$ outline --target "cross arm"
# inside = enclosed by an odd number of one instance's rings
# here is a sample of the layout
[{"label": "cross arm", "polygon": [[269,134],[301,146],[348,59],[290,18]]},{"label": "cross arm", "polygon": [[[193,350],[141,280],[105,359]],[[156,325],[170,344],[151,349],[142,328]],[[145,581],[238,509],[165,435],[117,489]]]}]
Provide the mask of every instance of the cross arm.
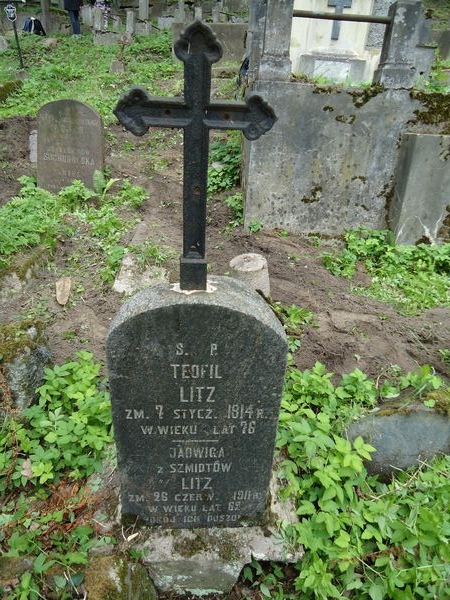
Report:
[{"label": "cross arm", "polygon": [[225,129],[223,130],[236,129],[241,130],[246,138],[250,140],[255,140],[272,128],[273,125],[277,119],[273,110],[259,95],[254,94],[247,98],[246,102],[212,102],[205,110],[204,125],[210,129]]},{"label": "cross arm", "polygon": [[121,98],[113,112],[124,127],[137,136],[142,136],[147,132],[150,126],[154,126],[176,128],[183,128],[187,126],[191,119],[188,107],[185,104],[183,99],[179,98],[172,99],[161,97],[155,97],[149,96],[143,88],[138,87],[134,87],[125,95]]}]

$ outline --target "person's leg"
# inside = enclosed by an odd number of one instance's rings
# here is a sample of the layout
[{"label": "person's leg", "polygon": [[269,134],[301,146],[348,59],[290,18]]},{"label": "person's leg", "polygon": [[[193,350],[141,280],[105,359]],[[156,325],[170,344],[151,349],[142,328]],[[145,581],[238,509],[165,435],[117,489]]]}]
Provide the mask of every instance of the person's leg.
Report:
[{"label": "person's leg", "polygon": [[73,34],[78,36],[81,32],[80,24],[79,19],[79,11],[77,10],[68,10],[69,18],[72,26]]}]

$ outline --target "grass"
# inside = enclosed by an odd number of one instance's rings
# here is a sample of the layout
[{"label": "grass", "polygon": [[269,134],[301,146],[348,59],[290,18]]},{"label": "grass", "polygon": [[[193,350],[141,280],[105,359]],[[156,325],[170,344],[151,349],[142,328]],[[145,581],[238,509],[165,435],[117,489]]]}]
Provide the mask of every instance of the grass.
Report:
[{"label": "grass", "polygon": [[[112,122],[115,118],[112,111],[119,97],[134,85],[142,85],[153,95],[171,95],[171,89],[159,84],[181,73],[182,65],[172,62],[170,36],[167,31],[148,37],[139,37],[124,49],[125,73],[109,74],[109,68],[112,60],[116,59],[119,51],[118,45],[104,46],[93,46],[91,35],[82,35],[80,39],[67,36],[55,36],[59,41],[55,48],[46,48],[39,37],[20,34],[20,40],[28,76],[21,89],[10,95],[0,107],[0,118],[12,116],[35,115],[43,104],[47,102],[67,98],[86,102],[100,113],[106,123]],[[16,52],[13,47],[0,55],[0,72],[4,81],[10,80],[17,68]]]},{"label": "grass", "polygon": [[371,284],[363,288],[355,286],[351,288],[354,293],[362,295],[394,305],[400,313],[414,315],[424,310],[438,306],[450,306],[450,244],[435,245],[421,243],[417,245],[397,245],[390,243],[390,232],[383,230],[378,231],[362,229],[349,231],[345,236],[346,247],[342,252],[333,254],[323,253],[322,258],[326,267],[335,275],[352,279],[359,263],[371,278]]}]

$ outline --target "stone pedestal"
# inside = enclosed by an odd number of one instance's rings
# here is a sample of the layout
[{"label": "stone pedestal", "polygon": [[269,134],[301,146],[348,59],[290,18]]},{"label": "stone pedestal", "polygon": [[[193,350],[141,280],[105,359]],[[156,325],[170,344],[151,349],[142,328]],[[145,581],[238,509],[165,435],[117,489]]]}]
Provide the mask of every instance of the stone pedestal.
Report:
[{"label": "stone pedestal", "polygon": [[313,53],[301,55],[298,62],[298,72],[306,74],[309,77],[323,77],[331,81],[353,83],[362,82],[364,79],[366,61],[358,58],[350,53],[335,54],[330,52],[311,52]]},{"label": "stone pedestal", "polygon": [[294,0],[267,0],[266,18],[265,23],[264,43],[262,55],[259,67],[259,78],[264,80],[277,81],[289,80],[291,73],[291,63],[289,54],[291,35],[293,7]]},{"label": "stone pedestal", "polygon": [[265,527],[221,528],[217,527],[179,530],[169,529],[141,529],[139,540],[133,547],[142,553],[142,562],[146,567],[157,589],[164,592],[174,591],[179,594],[191,593],[200,596],[214,593],[227,594],[236,582],[242,569],[253,560],[296,563],[300,561],[304,553],[301,547],[294,549],[285,545],[276,524],[280,520],[291,523],[298,522],[295,507],[290,503],[281,503],[276,500],[279,493],[278,485],[274,475],[271,487],[271,499],[269,507],[270,519]]}]

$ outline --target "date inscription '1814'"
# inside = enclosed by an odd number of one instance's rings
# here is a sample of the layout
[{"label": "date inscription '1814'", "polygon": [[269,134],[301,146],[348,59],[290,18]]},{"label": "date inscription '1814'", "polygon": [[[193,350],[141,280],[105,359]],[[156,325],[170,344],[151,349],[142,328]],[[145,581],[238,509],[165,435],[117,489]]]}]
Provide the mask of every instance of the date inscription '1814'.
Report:
[{"label": "date inscription '1814'", "polygon": [[283,330],[262,299],[255,293],[248,291],[238,300],[236,294],[242,291],[242,284],[226,278],[217,278],[217,290],[210,296],[182,297],[165,285],[144,291],[128,303],[115,319],[108,340],[108,357],[111,385],[115,437],[118,448],[122,509],[125,514],[139,517],[149,524],[177,527],[194,527],[219,525],[238,526],[246,522],[260,522],[264,512],[272,464],[275,433],[285,364],[286,344]]}]

